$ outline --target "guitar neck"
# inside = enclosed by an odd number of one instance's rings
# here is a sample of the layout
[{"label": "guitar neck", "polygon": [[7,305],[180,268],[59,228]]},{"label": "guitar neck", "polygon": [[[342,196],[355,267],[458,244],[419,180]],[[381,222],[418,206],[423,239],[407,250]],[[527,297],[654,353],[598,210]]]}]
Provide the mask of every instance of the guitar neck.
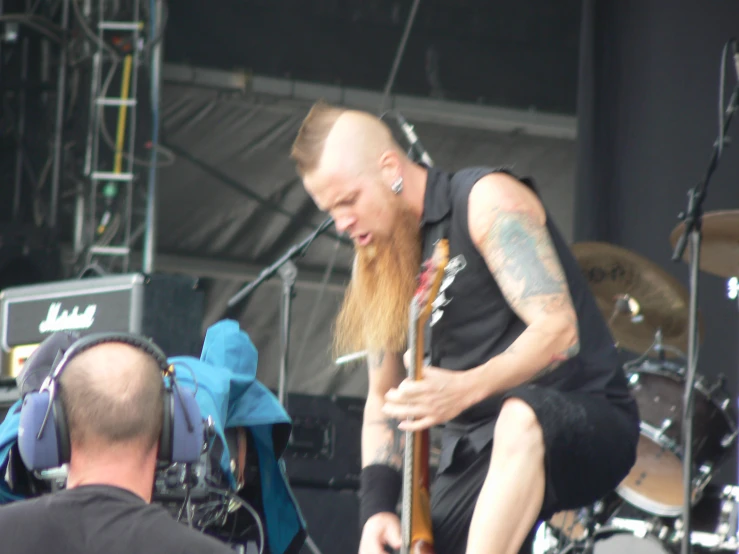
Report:
[{"label": "guitar neck", "polygon": [[[422,550],[428,552],[431,544],[431,532],[428,496],[428,450],[429,446],[428,431],[406,431],[405,435],[401,529],[402,545],[400,554],[410,554],[419,551],[419,542],[423,544]],[[410,361],[408,372],[409,379],[416,380],[422,378],[421,371],[423,359],[423,343],[420,325],[412,324],[409,331]],[[416,321],[413,311],[413,306],[411,310],[411,321]]]},{"label": "guitar neck", "polygon": [[[403,482],[401,511],[401,533],[402,541],[401,554],[410,554],[412,535],[412,517],[414,506],[413,492],[415,483],[414,474],[416,448],[415,447],[416,433],[412,431],[405,431],[403,474]],[[418,315],[418,308],[414,301],[410,308],[410,321],[408,339],[409,347],[409,355],[408,378],[415,381],[418,377],[418,363],[419,333],[416,323]]]},{"label": "guitar neck", "polygon": [[[429,487],[429,434],[427,429],[423,431],[405,431],[405,437],[401,531],[401,554],[434,554]],[[424,349],[424,326],[431,316],[434,300],[439,292],[449,255],[448,239],[441,239],[435,243],[433,256],[423,264],[423,269],[418,279],[419,284],[410,306],[408,342],[410,351],[408,374],[409,380],[419,380],[423,378],[422,374]]]}]

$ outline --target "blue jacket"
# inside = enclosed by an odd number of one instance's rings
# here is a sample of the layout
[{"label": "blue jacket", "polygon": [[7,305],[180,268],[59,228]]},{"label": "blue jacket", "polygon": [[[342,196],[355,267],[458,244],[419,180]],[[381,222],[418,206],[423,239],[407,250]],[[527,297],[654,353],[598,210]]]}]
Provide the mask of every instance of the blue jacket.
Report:
[{"label": "blue jacket", "polygon": [[[235,321],[225,320],[215,324],[208,329],[200,359],[188,356],[173,357],[169,361],[174,365],[179,385],[194,387],[193,379],[197,384],[196,399],[204,417],[211,417],[225,446],[224,430],[233,427],[247,427],[252,434],[259,461],[265,530],[269,550],[274,554],[286,554],[288,550],[297,551],[304,541],[305,522],[290,489],[281,458],[292,428],[291,419],[272,392],[256,379],[258,354],[250,338]],[[10,409],[0,428],[0,475],[4,475],[8,462],[10,451],[17,438],[21,400]],[[11,493],[4,480],[0,478],[0,504],[22,499]],[[235,477],[231,471],[227,449],[221,461],[221,468],[235,489]]]}]

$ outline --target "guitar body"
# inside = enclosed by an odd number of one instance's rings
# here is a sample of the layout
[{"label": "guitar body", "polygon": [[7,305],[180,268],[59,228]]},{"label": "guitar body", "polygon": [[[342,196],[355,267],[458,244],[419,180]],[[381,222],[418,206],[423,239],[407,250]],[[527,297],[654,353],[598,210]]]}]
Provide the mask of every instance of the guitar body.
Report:
[{"label": "guitar body", "polygon": [[[401,554],[435,554],[432,527],[429,486],[429,455],[430,439],[428,430],[421,431],[406,431],[405,442],[401,528],[402,543]],[[419,380],[423,378],[424,326],[431,314],[432,304],[438,293],[448,259],[448,243],[444,238],[436,244],[432,258],[426,262],[419,278],[419,285],[412,302],[410,311],[409,334],[410,365],[408,369],[408,379]]]}]

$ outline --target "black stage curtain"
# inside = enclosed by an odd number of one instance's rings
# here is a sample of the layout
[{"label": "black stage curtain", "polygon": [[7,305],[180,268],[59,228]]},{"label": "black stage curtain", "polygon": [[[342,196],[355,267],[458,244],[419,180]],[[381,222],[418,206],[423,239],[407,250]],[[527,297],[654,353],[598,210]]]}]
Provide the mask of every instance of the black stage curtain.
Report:
[{"label": "black stage curtain", "polygon": [[[668,237],[678,221],[677,214],[686,207],[687,190],[703,178],[718,134],[718,102],[721,53],[726,40],[739,35],[739,2],[733,0],[695,1],[641,0],[585,0],[583,6],[578,103],[578,167],[576,188],[574,234],[576,241],[594,240],[610,242],[629,249],[660,265],[688,287],[688,265],[671,262],[672,249]],[[701,272],[698,303],[705,323],[698,370],[710,383],[725,373],[735,407],[739,366],[739,305],[726,297],[726,279]],[[705,212],[739,209],[739,144],[726,148],[710,184]],[[724,463],[714,482],[737,483],[737,465],[735,455]],[[737,82],[732,60],[727,64],[725,103]],[[739,142],[739,116],[728,131]]]}]

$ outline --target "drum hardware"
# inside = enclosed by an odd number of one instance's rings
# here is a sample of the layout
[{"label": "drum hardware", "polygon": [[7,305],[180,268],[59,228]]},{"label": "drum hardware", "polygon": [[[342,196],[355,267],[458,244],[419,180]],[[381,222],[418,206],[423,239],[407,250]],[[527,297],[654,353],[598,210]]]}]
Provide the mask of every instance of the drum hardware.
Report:
[{"label": "drum hardware", "polygon": [[735,486],[724,486],[721,505],[721,521],[717,531],[724,536],[732,536],[736,537],[739,533],[739,487]]},{"label": "drum hardware", "polygon": [[[581,242],[573,245],[572,251],[604,317],[619,348],[638,353],[646,352],[658,347],[662,353],[670,356],[679,355],[686,351],[688,332],[687,328],[689,296],[684,286],[655,263],[629,250],[608,243],[596,242]],[[698,323],[702,330],[702,319]]]},{"label": "drum hardware", "polygon": [[[617,488],[617,493],[630,504],[648,513],[663,517],[678,517],[683,513],[682,502],[685,452],[682,445],[685,375],[668,362],[657,363],[653,360],[647,360],[627,373],[632,393],[637,402],[641,417],[640,427],[641,435],[637,451],[637,459],[633,469]],[[722,379],[710,385],[700,376],[694,383],[696,405],[694,451],[691,467],[692,503],[700,501],[703,490],[710,481],[718,466],[729,453],[729,449],[737,437],[736,417]]]},{"label": "drum hardware", "polygon": [[610,327],[618,315],[629,314],[632,323],[640,323],[644,318],[642,314],[640,314],[640,306],[637,300],[628,294],[621,294],[613,296],[614,308],[611,317],[608,322]]},{"label": "drum hardware", "polygon": [[[718,165],[725,145],[727,132],[739,105],[739,86],[735,87],[727,106],[723,106],[724,72],[730,48],[737,54],[737,40],[733,38],[726,42],[722,51],[720,81],[721,98],[719,134],[713,145],[713,152],[702,181],[688,189],[688,200],[686,208],[677,216],[681,221],[671,234],[670,238],[674,248],[672,260],[676,262],[687,256],[689,267],[689,297],[687,366],[682,427],[684,448],[683,489],[683,513],[685,533],[681,546],[681,554],[690,553],[691,525],[691,478],[694,444],[695,391],[693,384],[697,373],[699,333],[698,292],[700,269],[711,266],[706,261],[719,262],[722,268],[731,270],[725,277],[736,275],[736,234],[727,238],[725,231],[727,224],[714,225],[719,219],[704,216],[703,208],[710,180]],[[731,252],[714,259],[717,250],[721,250],[718,245],[731,243]],[[720,233],[711,233],[718,228]],[[686,251],[688,243],[691,247]],[[706,247],[702,244],[705,239]]]},{"label": "drum hardware", "polygon": [[[691,535],[691,543],[710,549],[736,550],[739,545],[739,530],[738,526],[739,510],[739,486],[728,485],[721,488],[715,487],[707,489],[703,499],[692,509],[692,517],[693,525]],[[684,527],[682,519],[677,519],[673,525],[674,531],[673,542],[678,542],[682,540],[684,535]]]},{"label": "drum hardware", "polygon": [[636,525],[637,530],[615,527],[605,527],[596,531],[589,544],[574,541],[557,554],[622,554],[630,552],[636,554],[671,554],[670,550],[656,537],[648,532],[645,526]]},{"label": "drum hardware", "polygon": [[684,351],[680,349],[663,342],[663,336],[662,329],[658,327],[655,332],[655,337],[653,345],[651,346],[649,350],[653,350],[657,352],[659,361],[665,361],[667,352],[671,353],[680,358],[685,359],[686,355]]},{"label": "drum hardware", "polygon": [[654,534],[660,541],[664,542],[668,540],[670,533],[670,526],[663,524],[658,526],[658,531]]},{"label": "drum hardware", "polygon": [[[538,545],[537,554],[611,554],[626,552],[632,547],[634,554],[662,554],[673,553],[675,546],[680,544],[684,535],[682,518],[668,518],[650,515],[638,509],[635,515],[632,510],[622,518],[619,514],[623,501],[613,501],[611,495],[589,507],[569,512],[560,512],[543,525],[537,534]],[[711,486],[706,487],[701,498],[692,509],[693,528],[690,542],[692,546],[711,551],[734,552],[739,551],[739,486],[729,485],[723,487]]]},{"label": "drum hardware", "polygon": [[608,524],[624,504],[623,499],[613,492],[591,505],[575,510],[567,510],[556,513],[546,522],[546,526],[553,536],[557,538],[560,549],[562,543],[568,543],[572,541],[582,541],[594,536],[598,529]]},{"label": "drum hardware", "polygon": [[[623,365],[641,414],[640,436],[636,465],[615,491],[630,506],[660,518],[680,518],[690,526],[690,513],[686,515],[686,506],[695,506],[702,500],[707,486],[739,435],[731,396],[726,393],[724,375],[711,384],[696,372],[697,351],[702,329],[702,322],[695,299],[675,280],[656,265],[625,249],[602,243],[580,243],[573,246],[573,251],[619,348],[642,353],[637,359]],[[736,264],[730,275],[739,275],[739,210],[728,216],[716,216],[714,236],[720,236],[718,229],[730,224],[737,232],[731,231]],[[658,524],[651,532],[662,538],[674,533],[671,527]],[[677,355],[687,364],[678,365],[669,361]],[[739,278],[732,289],[739,298]],[[580,515],[579,530],[586,523]]]},{"label": "drum hardware", "polygon": [[655,434],[655,438],[660,439],[664,434],[672,425],[673,421],[670,419],[667,419],[663,420],[662,424]]},{"label": "drum hardware", "polygon": [[[636,368],[657,370],[670,373],[681,377],[684,373],[684,365],[682,362],[678,363],[675,358],[667,359],[665,355],[665,351],[671,352],[684,360],[685,357],[683,352],[676,348],[661,344],[661,331],[658,329],[653,343],[648,350],[636,358],[628,361],[624,363],[623,368],[630,385],[636,388],[639,384],[639,378],[640,372]],[[657,358],[650,357],[650,352],[657,352]],[[656,397],[655,402],[660,401]]]},{"label": "drum hardware", "polygon": [[[739,288],[739,282],[736,278],[739,273],[739,224],[739,210],[719,210],[705,213],[702,218],[702,231],[703,235],[700,264],[701,271],[716,276],[728,279],[727,290],[731,299],[732,290],[735,297]],[[670,243],[674,248],[684,229],[684,224],[680,223],[672,231],[670,235]],[[687,253],[682,257],[685,262],[689,261]]]},{"label": "drum hardware", "polygon": [[[721,445],[723,448],[727,448],[732,445],[735,441],[739,432],[738,430],[734,430],[733,433],[724,436],[721,440]],[[726,404],[722,402],[722,405],[725,409]]]},{"label": "drum hardware", "polygon": [[715,383],[706,389],[709,396],[712,396],[716,392],[720,391],[721,389],[725,388],[726,384],[726,378],[724,374],[719,374]]},{"label": "drum hardware", "polygon": [[[682,285],[658,266],[634,253],[611,244],[590,242],[574,244],[573,252],[619,347],[643,354],[623,366],[641,413],[641,434],[635,467],[617,489],[619,496],[638,509],[662,517],[676,517],[684,513],[687,497],[691,505],[699,501],[703,490],[737,438],[737,428],[730,395],[726,394],[724,377],[710,385],[695,372],[696,352],[702,329],[702,321],[696,306],[690,306],[691,297]],[[677,356],[691,362],[688,368],[673,365],[665,358]],[[730,220],[736,227],[739,237],[739,211]],[[687,433],[691,432],[689,449],[684,448]],[[656,352],[658,360],[650,359],[650,352]],[[684,352],[692,348],[687,358]]]},{"label": "drum hardware", "polygon": [[735,300],[739,299],[739,278],[733,275],[727,282],[727,297],[731,300]]}]

